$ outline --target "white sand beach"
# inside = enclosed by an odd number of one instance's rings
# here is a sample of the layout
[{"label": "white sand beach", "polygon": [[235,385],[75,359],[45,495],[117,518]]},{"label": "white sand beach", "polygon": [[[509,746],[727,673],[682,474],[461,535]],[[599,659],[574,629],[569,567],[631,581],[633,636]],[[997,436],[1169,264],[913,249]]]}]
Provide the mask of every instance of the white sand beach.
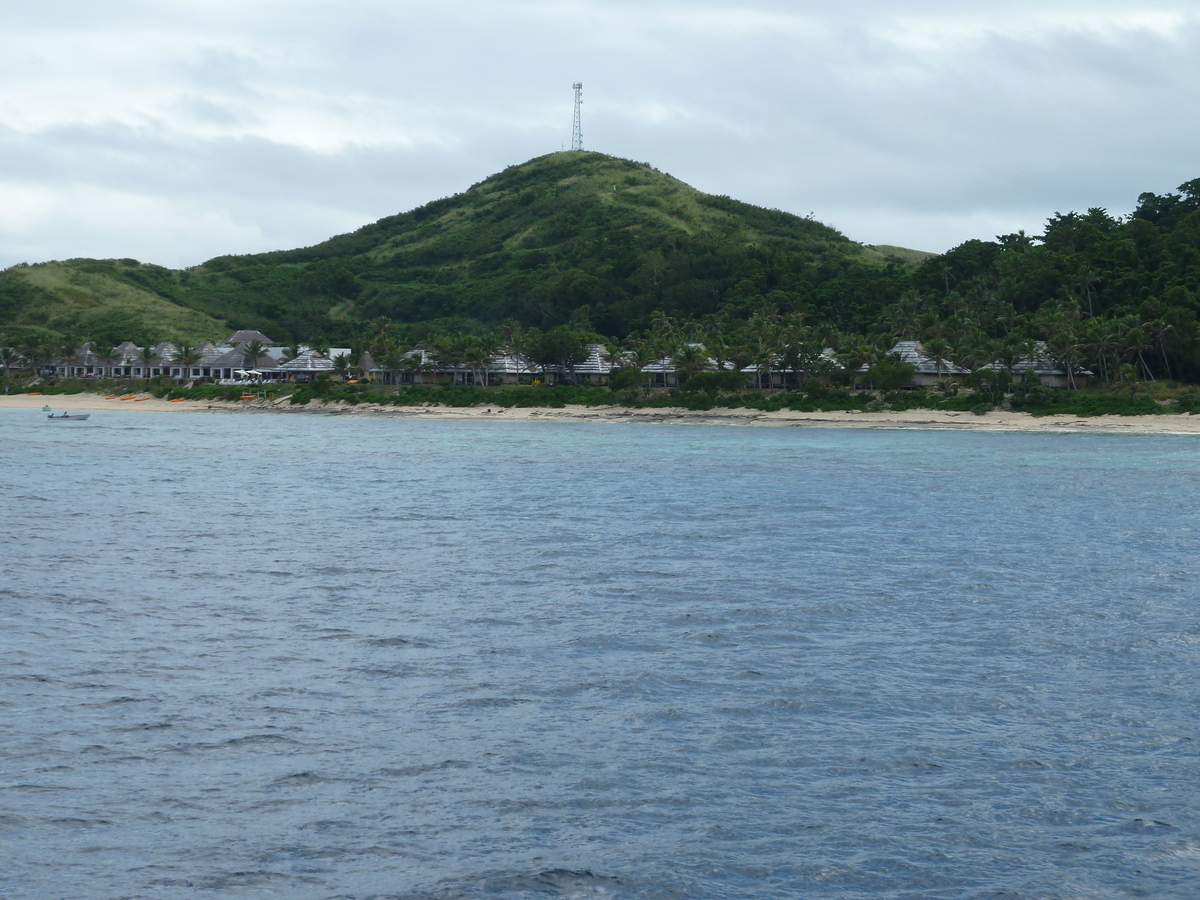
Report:
[{"label": "white sand beach", "polygon": [[1131,434],[1200,433],[1200,416],[1183,415],[1078,417],[1068,415],[1036,417],[1020,412],[993,411],[981,416],[968,412],[923,410],[868,412],[799,412],[787,410],[764,412],[747,409],[716,409],[702,412],[682,409],[631,409],[617,406],[507,409],[501,408],[401,407],[314,401],[304,406],[292,406],[286,398],[271,404],[212,401],[166,401],[141,393],[124,400],[90,393],[67,395],[16,394],[0,396],[0,408],[39,410],[46,404],[56,411],[126,411],[201,414],[292,414],[461,420],[489,420],[718,425],[773,427],[826,427],[956,429],[982,431],[1127,433]]}]

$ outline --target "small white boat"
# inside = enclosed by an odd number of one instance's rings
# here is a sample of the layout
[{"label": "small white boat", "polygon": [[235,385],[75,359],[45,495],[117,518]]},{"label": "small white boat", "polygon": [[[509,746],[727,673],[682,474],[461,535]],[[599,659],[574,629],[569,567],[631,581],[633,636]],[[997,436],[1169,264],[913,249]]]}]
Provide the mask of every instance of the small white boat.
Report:
[{"label": "small white boat", "polygon": [[47,416],[48,419],[56,421],[68,420],[81,421],[89,419],[90,413],[70,413],[64,412],[60,414],[51,414]]}]

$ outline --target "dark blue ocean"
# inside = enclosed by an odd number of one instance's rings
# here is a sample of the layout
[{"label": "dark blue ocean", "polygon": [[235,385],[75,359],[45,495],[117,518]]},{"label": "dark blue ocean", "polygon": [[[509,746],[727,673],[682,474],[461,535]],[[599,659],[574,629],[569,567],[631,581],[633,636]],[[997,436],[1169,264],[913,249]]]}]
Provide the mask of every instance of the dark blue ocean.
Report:
[{"label": "dark blue ocean", "polygon": [[0,411],[0,895],[9,900],[152,898],[995,898],[1195,898],[1200,892],[1200,437],[442,421],[98,412],[85,424],[48,423],[34,411]]}]

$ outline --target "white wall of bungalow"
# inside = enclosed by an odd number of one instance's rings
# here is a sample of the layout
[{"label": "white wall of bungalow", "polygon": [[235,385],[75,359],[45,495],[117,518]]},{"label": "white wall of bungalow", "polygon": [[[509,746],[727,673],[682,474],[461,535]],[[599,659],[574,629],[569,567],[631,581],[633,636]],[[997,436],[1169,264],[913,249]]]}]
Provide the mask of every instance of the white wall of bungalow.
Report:
[{"label": "white wall of bungalow", "polygon": [[[170,341],[154,345],[152,361],[143,360],[141,348],[128,341],[116,347],[117,357],[105,362],[86,344],[82,345],[74,358],[56,363],[58,375],[81,377],[155,377],[164,375],[179,380],[210,378],[230,384],[243,384],[249,381],[307,382],[320,373],[333,373],[338,355],[352,356],[351,348],[333,348],[320,357],[307,345],[300,344],[297,358],[287,359],[288,347],[272,345],[261,332],[239,331],[222,343],[202,342],[195,347],[200,357],[188,366],[178,361],[178,348]],[[570,373],[554,366],[545,370],[515,352],[495,355],[485,371],[441,362],[427,349],[419,346],[406,355],[420,360],[425,371],[401,368],[393,373],[364,351],[352,372],[371,378],[382,384],[433,384],[478,385],[483,374],[489,386],[512,385],[539,379],[549,384],[570,382],[604,385],[613,368],[628,364],[628,356],[619,354],[611,358],[603,344],[589,344],[587,357]],[[801,388],[805,379],[813,375],[821,377],[841,367],[830,348],[823,350],[821,372],[797,372],[778,363],[771,371],[769,388]],[[683,380],[672,357],[663,358],[642,367],[652,387],[677,387]],[[243,349],[252,339],[266,345],[258,358],[250,361]],[[757,368],[742,368],[749,385],[756,382]],[[718,369],[715,359],[708,359],[708,370]]]},{"label": "white wall of bungalow", "polygon": [[[321,372],[333,372],[338,354],[352,355],[350,348],[331,348],[327,354],[318,357],[308,345],[300,345],[300,355],[294,360],[286,360],[288,347],[272,345],[269,338],[260,332],[242,330],[220,344],[206,341],[196,345],[197,360],[185,365],[179,358],[179,349],[172,341],[161,342],[152,347],[152,358],[147,360],[142,357],[142,348],[126,340],[115,349],[111,358],[97,352],[90,341],[80,346],[73,357],[54,362],[55,374],[66,377],[146,378],[164,376],[180,380],[210,378],[232,384],[243,383],[247,380],[309,381]],[[244,349],[253,340],[265,346],[257,359],[248,359]]]}]

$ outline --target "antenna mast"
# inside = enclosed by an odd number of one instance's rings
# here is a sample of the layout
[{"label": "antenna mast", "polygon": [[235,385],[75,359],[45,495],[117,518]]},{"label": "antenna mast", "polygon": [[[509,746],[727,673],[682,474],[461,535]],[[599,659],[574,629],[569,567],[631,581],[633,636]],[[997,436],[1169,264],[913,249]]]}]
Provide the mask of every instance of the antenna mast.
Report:
[{"label": "antenna mast", "polygon": [[574,110],[572,144],[572,150],[583,150],[583,144],[581,121],[582,83],[573,83],[574,93]]}]

